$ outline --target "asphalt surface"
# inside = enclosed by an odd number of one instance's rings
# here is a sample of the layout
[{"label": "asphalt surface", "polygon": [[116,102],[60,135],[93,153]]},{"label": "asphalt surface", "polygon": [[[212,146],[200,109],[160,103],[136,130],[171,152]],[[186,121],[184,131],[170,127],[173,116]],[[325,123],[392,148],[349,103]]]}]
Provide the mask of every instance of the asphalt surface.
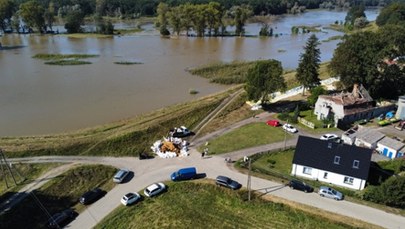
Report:
[{"label": "asphalt surface", "polygon": [[[90,205],[73,221],[66,228],[82,229],[94,227],[98,223],[113,210],[121,204],[120,200],[123,195],[127,193],[136,191],[142,193],[145,187],[155,182],[163,182],[169,180],[170,174],[180,168],[192,166],[196,167],[198,173],[206,173],[207,178],[215,179],[219,175],[223,175],[228,176],[238,181],[245,187],[247,182],[247,175],[239,173],[225,162],[225,158],[230,157],[234,160],[238,159],[246,155],[250,155],[255,153],[292,146],[296,145],[297,135],[288,141],[265,145],[221,155],[201,158],[201,154],[197,152],[194,146],[209,140],[212,137],[218,136],[240,126],[253,121],[262,121],[267,119],[269,114],[264,113],[255,118],[245,120],[225,129],[212,133],[208,136],[196,139],[189,151],[191,156],[167,159],[157,158],[146,160],[142,160],[132,157],[82,157],[58,156],[27,158],[20,159],[19,161],[36,162],[67,162],[72,163],[69,165],[93,163],[110,165],[120,168],[127,168],[134,172],[134,177],[126,183],[117,185],[102,198],[96,202]],[[304,204],[316,207],[322,210],[354,218],[386,228],[394,229],[405,228],[405,217],[388,213],[377,209],[347,201],[337,201],[330,199],[320,197],[317,193],[306,193],[289,189],[282,184],[254,177],[252,177],[251,182],[252,189],[259,190],[267,195],[273,195]],[[39,180],[46,180],[45,175]],[[300,132],[299,134],[308,134]],[[69,167],[65,166],[63,170]]]}]

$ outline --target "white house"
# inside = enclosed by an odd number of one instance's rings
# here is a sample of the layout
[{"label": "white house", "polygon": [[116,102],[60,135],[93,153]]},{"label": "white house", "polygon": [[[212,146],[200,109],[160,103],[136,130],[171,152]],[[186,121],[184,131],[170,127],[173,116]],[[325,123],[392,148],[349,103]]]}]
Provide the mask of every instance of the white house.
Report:
[{"label": "white house", "polygon": [[294,176],[298,176],[344,187],[356,190],[361,190],[365,187],[369,172],[372,150],[365,148],[344,144],[337,143],[304,136],[299,136],[294,156],[291,174]]},{"label": "white house", "polygon": [[397,140],[387,137],[386,137],[382,139],[377,143],[377,151],[381,152],[379,153],[391,159],[402,157],[404,154],[405,148],[405,144]]},{"label": "white house", "polygon": [[385,106],[376,107],[375,103],[365,88],[361,85],[359,86],[355,84],[353,87],[353,91],[345,93],[343,92],[337,94],[329,95],[320,95],[315,105],[314,113],[317,117],[318,120],[321,120],[333,117],[335,122],[335,125],[352,123],[353,122],[364,119],[371,119],[380,115],[394,108],[392,104]]}]

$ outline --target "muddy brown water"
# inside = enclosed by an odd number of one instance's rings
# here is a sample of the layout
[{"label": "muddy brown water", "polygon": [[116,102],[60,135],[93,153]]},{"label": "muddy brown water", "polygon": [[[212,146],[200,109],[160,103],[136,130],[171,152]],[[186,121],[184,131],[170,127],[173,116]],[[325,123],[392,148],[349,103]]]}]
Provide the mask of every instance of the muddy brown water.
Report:
[{"label": "muddy brown water", "polygon": [[[6,34],[0,37],[3,48],[0,52],[0,136],[14,136],[58,133],[92,126],[127,118],[180,102],[184,102],[224,90],[227,86],[212,84],[205,79],[189,74],[185,69],[218,61],[251,60],[274,58],[281,61],[285,69],[296,68],[299,56],[310,34],[290,35],[291,25],[328,25],[337,20],[344,20],[345,12],[314,11],[299,15],[281,17],[271,25],[280,36],[271,38],[236,37],[216,38],[206,38],[182,37],[171,39],[160,38],[149,24],[144,33],[103,39],[91,38],[75,39],[60,35],[51,36]],[[69,53],[98,54],[99,56],[88,60],[93,64],[76,66],[57,66],[45,65],[43,60],[33,59],[32,56],[39,53]],[[321,43],[322,62],[331,58],[339,40]],[[341,33],[334,31],[324,29],[316,34],[321,41]],[[249,24],[246,28],[247,34],[258,34],[260,24]],[[134,61],[144,63],[137,65],[116,65],[114,61]],[[368,11],[368,17],[375,17],[378,11]],[[200,92],[196,95],[189,95],[190,88]]]}]

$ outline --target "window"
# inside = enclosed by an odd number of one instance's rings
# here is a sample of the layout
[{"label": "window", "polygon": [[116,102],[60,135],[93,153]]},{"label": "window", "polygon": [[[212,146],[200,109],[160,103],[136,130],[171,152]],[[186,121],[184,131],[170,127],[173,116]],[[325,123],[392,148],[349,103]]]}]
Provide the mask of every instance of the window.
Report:
[{"label": "window", "polygon": [[304,167],[303,169],[303,173],[306,174],[311,175],[312,171],[312,168],[308,167]]},{"label": "window", "polygon": [[354,160],[353,163],[353,168],[357,168],[358,170],[359,166],[359,161],[358,160]]},{"label": "window", "polygon": [[345,184],[349,184],[352,185],[353,183],[354,178],[350,177],[344,177],[344,182]]},{"label": "window", "polygon": [[327,179],[328,174],[329,173],[325,172],[323,178],[326,179]]},{"label": "window", "polygon": [[335,164],[339,165],[340,163],[340,156],[335,156],[334,160],[334,164]]}]

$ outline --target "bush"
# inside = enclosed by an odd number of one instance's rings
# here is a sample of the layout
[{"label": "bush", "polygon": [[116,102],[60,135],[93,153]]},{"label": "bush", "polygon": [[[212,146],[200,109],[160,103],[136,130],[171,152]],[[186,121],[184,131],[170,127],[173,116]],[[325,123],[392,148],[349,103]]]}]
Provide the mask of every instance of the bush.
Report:
[{"label": "bush", "polygon": [[363,199],[378,203],[384,204],[388,206],[401,208],[405,208],[405,176],[393,176],[388,179],[379,186],[369,186],[363,196]]}]

